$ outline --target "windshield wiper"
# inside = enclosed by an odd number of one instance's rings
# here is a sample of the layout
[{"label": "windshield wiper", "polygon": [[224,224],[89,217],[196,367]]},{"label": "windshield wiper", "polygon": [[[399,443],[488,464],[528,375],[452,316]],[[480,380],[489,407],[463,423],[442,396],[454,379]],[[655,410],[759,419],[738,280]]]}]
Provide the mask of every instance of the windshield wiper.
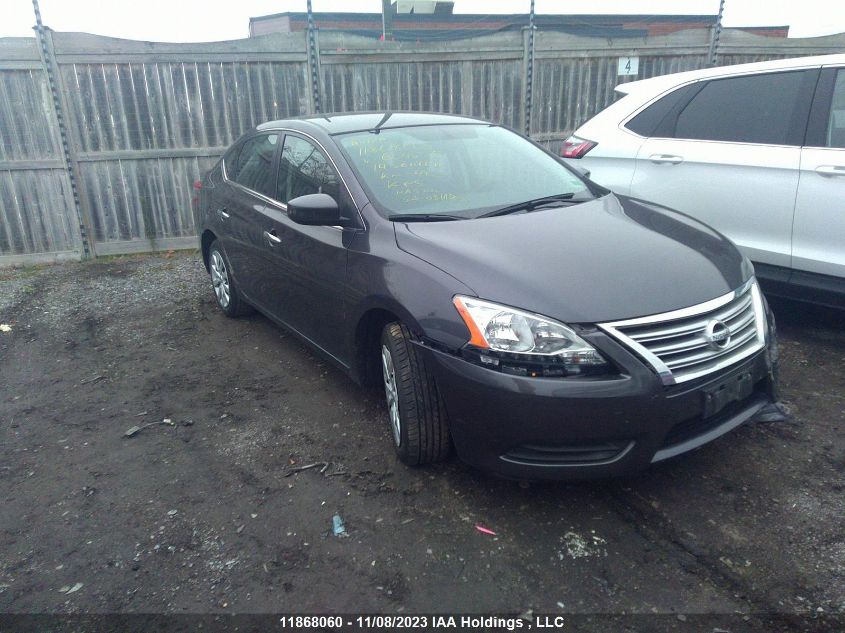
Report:
[{"label": "windshield wiper", "polygon": [[543,197],[509,205],[483,214],[477,217],[481,218],[505,215],[516,212],[523,211],[532,211],[541,207],[564,201],[571,200],[574,196],[574,192]]},{"label": "windshield wiper", "polygon": [[395,214],[388,217],[389,221],[414,222],[433,222],[444,221],[465,220],[469,218],[454,215],[442,214]]}]

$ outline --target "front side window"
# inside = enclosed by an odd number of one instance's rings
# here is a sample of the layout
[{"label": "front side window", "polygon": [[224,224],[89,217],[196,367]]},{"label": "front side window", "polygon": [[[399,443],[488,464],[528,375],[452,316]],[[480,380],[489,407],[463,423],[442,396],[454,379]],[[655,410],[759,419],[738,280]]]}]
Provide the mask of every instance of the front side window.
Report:
[{"label": "front side window", "polygon": [[275,198],[286,203],[290,200],[303,195],[319,193],[324,193],[333,197],[336,201],[340,203],[338,177],[334,169],[325,156],[314,144],[300,137],[288,135],[285,139],[280,159]]},{"label": "front side window", "polygon": [[845,148],[845,69],[838,70],[834,84],[833,94],[826,136],[826,146],[833,148]]},{"label": "front side window", "polygon": [[681,112],[677,118],[674,137],[681,139],[693,139],[783,145],[800,145],[801,140],[793,138],[791,133],[800,122],[796,121],[804,95],[802,88],[805,73],[800,71],[795,71],[713,80],[707,83]]},{"label": "front side window", "polygon": [[470,218],[500,207],[550,196],[568,195],[589,200],[593,196],[583,181],[546,152],[516,134],[500,127],[486,124],[453,124],[385,129],[344,134],[336,137],[350,164],[367,190],[374,205],[386,215],[409,214],[427,215],[432,214],[454,215]]},{"label": "front side window", "polygon": [[232,169],[227,174],[229,179],[249,189],[270,197],[273,191],[273,178],[272,163],[274,154],[279,138],[279,134],[268,134],[252,137],[245,141]]}]

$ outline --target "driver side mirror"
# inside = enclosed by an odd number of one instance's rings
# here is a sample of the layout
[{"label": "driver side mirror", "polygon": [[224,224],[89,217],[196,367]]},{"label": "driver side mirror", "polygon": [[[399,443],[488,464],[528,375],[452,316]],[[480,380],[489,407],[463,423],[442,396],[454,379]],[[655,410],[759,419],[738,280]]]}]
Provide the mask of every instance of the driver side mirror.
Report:
[{"label": "driver side mirror", "polygon": [[342,222],[339,207],[336,201],[329,195],[322,193],[317,193],[300,196],[291,200],[287,204],[288,215],[295,222],[305,225],[341,226]]}]

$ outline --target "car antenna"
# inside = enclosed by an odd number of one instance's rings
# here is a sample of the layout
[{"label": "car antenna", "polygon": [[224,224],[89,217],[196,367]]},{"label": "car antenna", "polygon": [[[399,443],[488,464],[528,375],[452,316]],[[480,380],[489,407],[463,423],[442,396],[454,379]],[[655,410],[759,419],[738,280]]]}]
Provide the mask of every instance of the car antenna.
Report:
[{"label": "car antenna", "polygon": [[379,134],[381,130],[380,128],[385,125],[388,120],[392,115],[392,112],[386,112],[382,118],[379,122],[374,128],[370,130],[370,133],[375,134]]}]

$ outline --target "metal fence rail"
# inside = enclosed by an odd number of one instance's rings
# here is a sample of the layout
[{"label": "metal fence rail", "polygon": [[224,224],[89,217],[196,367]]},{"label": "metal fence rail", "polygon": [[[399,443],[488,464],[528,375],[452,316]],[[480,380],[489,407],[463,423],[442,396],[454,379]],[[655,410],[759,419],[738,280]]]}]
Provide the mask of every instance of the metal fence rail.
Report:
[{"label": "metal fence rail", "polygon": [[[92,256],[194,246],[195,231],[191,209],[191,185],[239,135],[262,121],[314,113],[317,99],[325,112],[391,109],[439,111],[477,116],[522,130],[527,119],[532,137],[556,149],[573,129],[614,100],[614,87],[622,81],[705,67],[709,40],[707,31],[688,31],[646,39],[607,41],[549,32],[536,32],[531,107],[527,109],[528,33],[506,33],[445,43],[382,42],[325,31],[316,39],[316,55],[307,56],[305,33],[276,34],[243,40],[203,44],[172,44],[129,41],[77,33],[47,32],[48,52],[53,58],[59,99],[52,99],[35,38],[0,38],[0,265],[82,258],[82,230],[92,240]],[[845,35],[799,40],[774,39],[728,30],[721,35],[719,64],[845,51]],[[618,58],[636,55],[640,59],[637,77],[618,77]],[[56,108],[68,128],[68,153],[63,155]],[[74,174],[78,188],[82,229],[77,219],[70,179]]]}]

